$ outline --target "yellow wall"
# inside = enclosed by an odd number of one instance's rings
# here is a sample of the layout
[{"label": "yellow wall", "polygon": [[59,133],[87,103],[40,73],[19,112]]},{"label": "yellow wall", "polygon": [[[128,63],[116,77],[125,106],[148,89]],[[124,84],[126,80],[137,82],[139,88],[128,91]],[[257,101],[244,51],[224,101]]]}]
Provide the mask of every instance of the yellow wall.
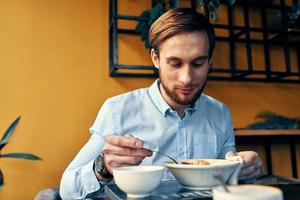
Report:
[{"label": "yellow wall", "polygon": [[[88,129],[92,124],[99,109],[106,98],[133,89],[150,85],[153,79],[145,79],[112,78],[108,76],[108,0],[8,0],[0,0],[0,135],[4,132],[8,126],[18,115],[23,115],[20,123],[11,141],[1,153],[18,152],[28,152],[36,154],[43,158],[43,161],[34,162],[14,159],[0,159],[0,167],[5,176],[5,185],[0,192],[0,199],[32,199],[39,190],[50,187],[57,187],[62,173],[65,168],[89,137]],[[206,92],[226,103],[231,110],[234,121],[236,127],[242,127],[253,121],[256,113],[263,110],[269,110],[292,117],[299,116],[300,112],[298,100],[300,96],[300,85],[290,84],[236,83],[210,81],[207,86]],[[140,1],[129,1],[133,3],[128,7],[138,14],[140,7],[145,5]],[[289,169],[279,165],[278,173],[290,174]],[[121,47],[125,50],[136,51],[132,47],[124,42]],[[136,62],[140,61],[137,57]]]}]

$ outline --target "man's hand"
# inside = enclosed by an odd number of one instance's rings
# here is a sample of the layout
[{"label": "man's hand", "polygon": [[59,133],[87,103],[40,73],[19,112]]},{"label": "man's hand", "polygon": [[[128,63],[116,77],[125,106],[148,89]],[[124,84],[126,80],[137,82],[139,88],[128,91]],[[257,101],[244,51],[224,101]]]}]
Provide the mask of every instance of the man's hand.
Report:
[{"label": "man's hand", "polygon": [[249,183],[253,182],[262,175],[263,171],[262,164],[261,160],[256,152],[252,151],[240,151],[242,152],[238,152],[237,155],[241,156],[244,162],[244,165],[240,172],[239,176],[239,180],[242,181],[249,182]]},{"label": "man's hand", "polygon": [[104,158],[106,170],[107,169],[112,175],[112,169],[116,167],[125,166],[130,166],[139,165],[145,157],[148,157],[152,155],[152,152],[147,150],[143,149],[143,143],[138,139],[130,135],[121,136],[115,135],[110,135],[105,138],[105,143],[103,148],[103,152],[105,159]]}]

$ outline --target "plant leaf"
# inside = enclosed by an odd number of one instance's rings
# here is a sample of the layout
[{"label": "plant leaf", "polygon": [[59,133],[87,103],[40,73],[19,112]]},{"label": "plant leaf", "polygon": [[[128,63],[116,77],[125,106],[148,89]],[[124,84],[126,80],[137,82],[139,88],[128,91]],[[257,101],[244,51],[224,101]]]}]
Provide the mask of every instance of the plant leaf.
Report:
[{"label": "plant leaf", "polygon": [[259,118],[264,120],[262,121],[256,122],[246,126],[246,129],[298,129],[300,126],[300,120],[296,118],[289,118],[269,111],[265,111],[257,114],[255,118]]},{"label": "plant leaf", "polygon": [[144,46],[145,48],[150,49],[151,45],[150,47],[150,43],[148,37],[144,42]]},{"label": "plant leaf", "polygon": [[155,20],[163,13],[163,7],[162,9],[161,5],[158,4],[152,8],[150,12],[150,18],[148,23],[149,27],[150,27]]},{"label": "plant leaf", "polygon": [[0,152],[4,147],[5,146],[8,144],[8,140],[7,142],[1,143],[0,144]]},{"label": "plant leaf", "polygon": [[173,9],[178,7],[180,2],[178,1],[180,0],[170,0],[169,5],[171,6],[169,7]]},{"label": "plant leaf", "polygon": [[203,0],[196,0],[196,4],[201,5],[199,6],[203,5],[204,1],[203,3]]},{"label": "plant leaf", "polygon": [[2,172],[0,168],[0,190],[1,188],[4,184],[4,177]]},{"label": "plant leaf", "polygon": [[[149,22],[147,21],[139,20],[135,28],[135,30],[137,33],[141,33],[142,31],[145,27],[145,25]],[[139,17],[142,18],[149,18],[150,11],[148,10],[144,11],[143,11]]]},{"label": "plant leaf", "polygon": [[141,34],[141,38],[144,42],[148,37],[148,31],[147,30],[149,29],[144,29]]},{"label": "plant leaf", "polygon": [[227,0],[227,3],[231,5],[233,5],[234,4],[236,0]]},{"label": "plant leaf", "polygon": [[12,135],[15,129],[18,124],[21,117],[20,115],[9,127],[4,134],[1,140],[0,141],[0,145],[1,145],[8,142],[9,139]]},{"label": "plant leaf", "polygon": [[271,120],[276,117],[279,117],[279,115],[269,111],[264,111],[259,113],[254,117],[257,118],[261,118],[267,120]]},{"label": "plant leaf", "polygon": [[135,32],[139,33],[143,33],[141,32],[146,28],[147,22],[141,21],[139,21],[139,22],[135,28]]},{"label": "plant leaf", "polygon": [[143,11],[139,17],[142,18],[148,18],[150,13],[150,11],[148,10],[144,10],[146,11]]},{"label": "plant leaf", "polygon": [[17,158],[31,160],[42,160],[42,159],[35,155],[27,153],[11,153],[7,154],[2,154],[1,153],[0,158],[2,157],[3,158]]},{"label": "plant leaf", "polygon": [[208,5],[210,13],[210,17],[211,17],[213,22],[217,22],[219,19],[219,8],[220,4],[219,0],[214,0],[210,1]]}]

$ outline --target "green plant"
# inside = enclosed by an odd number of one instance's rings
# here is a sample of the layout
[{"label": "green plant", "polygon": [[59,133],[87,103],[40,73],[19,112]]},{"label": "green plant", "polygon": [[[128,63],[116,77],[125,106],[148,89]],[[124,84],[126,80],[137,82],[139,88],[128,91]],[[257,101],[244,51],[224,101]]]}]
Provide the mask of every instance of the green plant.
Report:
[{"label": "green plant", "polygon": [[286,18],[288,18],[284,21],[286,21],[286,26],[288,27],[292,27],[299,28],[300,26],[300,3],[295,3],[293,7],[289,10],[288,9]]},{"label": "green plant", "polygon": [[264,120],[262,121],[256,122],[251,124],[245,127],[247,128],[244,129],[300,129],[300,118],[290,118],[277,114],[273,113],[269,111],[265,111],[257,114],[255,118],[262,119]]},{"label": "green plant", "polygon": [[269,20],[268,21],[268,25],[270,28],[281,29],[288,29],[293,28],[297,29],[300,28],[300,3],[296,3],[291,7],[286,9],[284,14],[280,11],[282,10],[269,10],[268,12],[268,16]]},{"label": "green plant", "polygon": [[[153,22],[169,9],[171,9],[175,8],[179,6],[180,0],[155,0],[153,4],[153,6],[150,10],[146,10],[141,13],[139,17],[139,20],[135,28],[135,32],[136,32],[141,35],[141,39],[144,43],[145,48],[150,48],[150,46],[148,38],[148,33],[151,26]],[[206,0],[208,1],[200,0],[196,0],[195,3],[196,7],[198,7],[203,13],[206,7],[207,8],[208,8],[210,16],[213,22],[218,21],[220,2],[219,0]],[[235,0],[226,0],[228,4],[233,5],[235,2]]]},{"label": "green plant", "polygon": [[[32,154],[26,153],[14,153],[2,154],[1,152],[5,146],[9,143],[9,140],[18,124],[21,117],[19,116],[9,127],[5,132],[0,141],[0,158],[15,158],[31,160],[41,160],[41,158]],[[4,184],[4,177],[2,172],[0,168],[0,189]]]}]

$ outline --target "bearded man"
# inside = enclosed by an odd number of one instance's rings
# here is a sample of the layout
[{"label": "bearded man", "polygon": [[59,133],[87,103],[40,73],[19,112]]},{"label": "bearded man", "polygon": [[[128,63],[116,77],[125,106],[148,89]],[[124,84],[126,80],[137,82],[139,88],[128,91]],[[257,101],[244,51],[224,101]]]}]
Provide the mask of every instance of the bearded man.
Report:
[{"label": "bearded man", "polygon": [[[261,175],[262,162],[256,152],[250,151],[236,153],[233,126],[229,111],[224,104],[202,93],[208,76],[212,56],[215,45],[215,34],[212,26],[205,16],[189,8],[179,8],[168,11],[156,20],[150,28],[149,37],[151,48],[151,57],[154,65],[159,71],[159,78],[150,87],[136,90],[110,98],[103,104],[93,125],[90,129],[91,137],[65,171],[61,180],[60,193],[63,199],[83,199],[94,193],[101,192],[105,184],[113,178],[112,169],[121,166],[144,165],[162,165],[170,160],[165,157],[143,148],[144,143],[155,144],[159,150],[179,160],[196,158],[215,159],[223,159],[229,154],[239,154],[245,163],[239,175],[240,180],[252,181]],[[164,174],[164,180],[175,179],[167,170]]]}]

